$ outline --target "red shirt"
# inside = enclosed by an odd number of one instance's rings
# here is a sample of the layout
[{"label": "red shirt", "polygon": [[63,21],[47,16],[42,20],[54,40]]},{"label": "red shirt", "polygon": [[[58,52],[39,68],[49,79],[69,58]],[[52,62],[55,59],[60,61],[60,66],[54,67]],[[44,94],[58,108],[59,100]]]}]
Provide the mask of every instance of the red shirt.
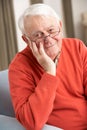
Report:
[{"label": "red shirt", "polygon": [[57,71],[56,76],[53,76],[45,72],[41,66],[39,64],[33,55],[29,47],[25,48],[23,51],[18,53],[10,65],[9,70],[9,75],[10,87],[13,104],[15,111],[17,119],[25,126],[27,130],[41,130],[43,126],[45,123],[59,127],[64,129],[65,130],[87,130],[87,99],[86,101],[87,95],[87,49],[85,45],[80,40],[76,39],[68,38],[70,39],[66,38],[62,40],[63,43],[59,61],[57,67]]}]

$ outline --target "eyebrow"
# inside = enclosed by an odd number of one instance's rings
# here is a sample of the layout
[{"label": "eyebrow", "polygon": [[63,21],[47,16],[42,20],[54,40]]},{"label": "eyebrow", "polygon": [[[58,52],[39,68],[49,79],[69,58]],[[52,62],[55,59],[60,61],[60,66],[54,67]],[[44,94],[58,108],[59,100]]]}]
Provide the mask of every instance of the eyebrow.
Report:
[{"label": "eyebrow", "polygon": [[[32,32],[31,36],[35,35],[36,34],[43,32],[41,31],[35,31],[37,32]],[[52,25],[48,27],[44,30],[50,29],[48,28],[53,28],[55,26]]]},{"label": "eyebrow", "polygon": [[37,32],[32,32],[31,36],[35,36],[33,35],[43,32],[41,31],[35,31]]}]

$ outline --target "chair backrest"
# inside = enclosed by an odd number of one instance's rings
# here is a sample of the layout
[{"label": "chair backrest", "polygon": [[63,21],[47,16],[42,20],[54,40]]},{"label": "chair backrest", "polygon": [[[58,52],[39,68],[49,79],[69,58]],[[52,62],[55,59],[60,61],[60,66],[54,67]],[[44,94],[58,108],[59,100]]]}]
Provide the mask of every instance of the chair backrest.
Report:
[{"label": "chair backrest", "polygon": [[3,70],[5,71],[0,71],[0,113],[1,115],[5,115],[9,116],[14,117],[15,113],[14,115],[14,112],[11,100],[9,87],[8,74],[8,70]]}]

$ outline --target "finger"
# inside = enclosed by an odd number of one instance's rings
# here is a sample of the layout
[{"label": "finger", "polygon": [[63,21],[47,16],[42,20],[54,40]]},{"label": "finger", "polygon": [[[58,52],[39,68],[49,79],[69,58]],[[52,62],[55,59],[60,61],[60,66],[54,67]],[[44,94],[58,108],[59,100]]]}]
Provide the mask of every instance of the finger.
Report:
[{"label": "finger", "polygon": [[32,50],[32,46],[30,41],[28,44],[31,50]]},{"label": "finger", "polygon": [[41,54],[45,54],[45,52],[43,44],[44,43],[40,43],[39,48],[40,55]]},{"label": "finger", "polygon": [[38,56],[39,54],[39,52],[35,42],[33,42],[31,43],[32,49],[32,51],[35,56]]}]

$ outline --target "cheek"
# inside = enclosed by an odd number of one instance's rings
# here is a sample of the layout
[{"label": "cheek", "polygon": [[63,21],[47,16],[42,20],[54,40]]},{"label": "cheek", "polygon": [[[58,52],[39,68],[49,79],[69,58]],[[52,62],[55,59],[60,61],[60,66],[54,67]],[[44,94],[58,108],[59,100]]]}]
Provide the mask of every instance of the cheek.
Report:
[{"label": "cheek", "polygon": [[61,36],[57,36],[53,39],[55,39],[59,48],[61,48],[62,44],[62,37]]},{"label": "cheek", "polygon": [[60,41],[62,38],[62,32],[60,32],[58,36],[57,34],[54,38],[55,40]]},{"label": "cheek", "polygon": [[57,42],[61,40],[61,36],[59,35],[60,36],[55,36],[55,38],[54,38]]}]

